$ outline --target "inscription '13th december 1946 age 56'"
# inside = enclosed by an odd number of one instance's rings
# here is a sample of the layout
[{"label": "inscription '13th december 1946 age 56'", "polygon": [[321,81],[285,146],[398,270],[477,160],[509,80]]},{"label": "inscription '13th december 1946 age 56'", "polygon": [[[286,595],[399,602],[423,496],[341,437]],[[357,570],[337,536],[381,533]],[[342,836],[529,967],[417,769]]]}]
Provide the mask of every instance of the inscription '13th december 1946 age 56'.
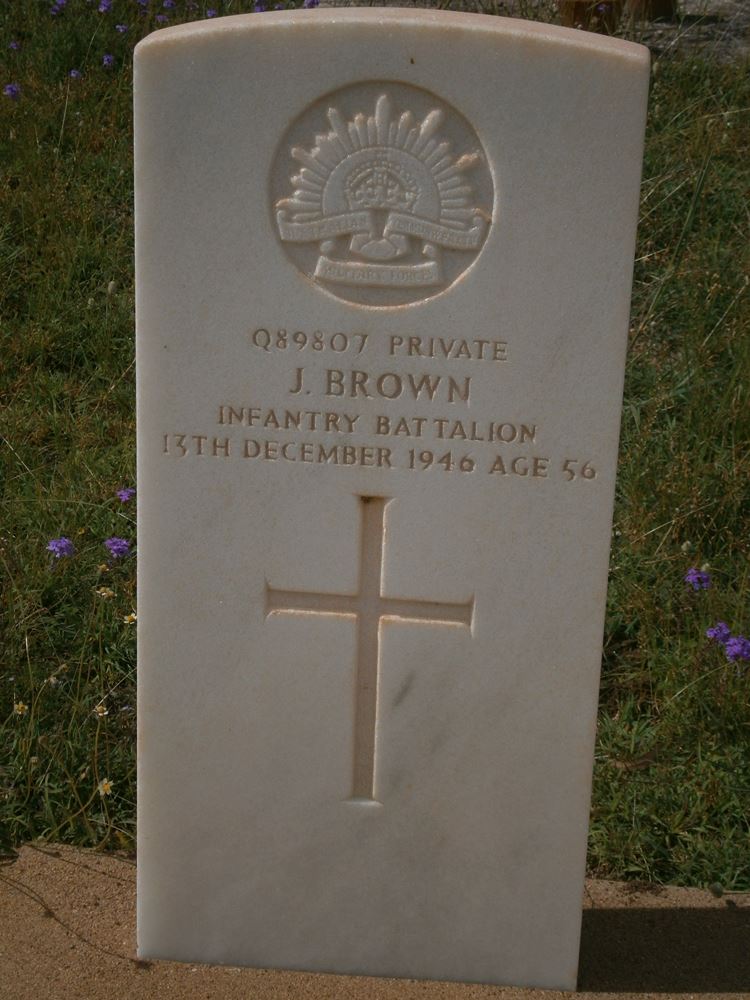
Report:
[{"label": "inscription '13th december 1946 age 56'", "polygon": [[[301,329],[254,327],[248,338],[253,349],[268,357],[289,360],[286,402],[250,401],[220,401],[211,406],[212,419],[221,431],[177,429],[162,435],[162,453],[173,458],[232,458],[313,465],[490,474],[495,477],[542,481],[559,475],[567,482],[596,479],[597,471],[592,459],[577,455],[552,456],[546,452],[537,422],[494,415],[479,420],[466,409],[472,400],[473,376],[429,371],[402,374],[394,368],[398,358],[421,358],[428,364],[438,361],[498,366],[509,361],[508,343],[498,339],[391,335],[381,338],[366,332],[306,332]],[[441,407],[443,412],[388,414],[377,411],[378,399]],[[297,360],[307,353],[329,357],[338,365],[351,359],[363,367],[330,367],[315,371],[314,379]],[[365,368],[368,355],[382,353],[389,370],[373,372]],[[299,398],[309,394],[311,388],[330,408],[301,407]]]}]

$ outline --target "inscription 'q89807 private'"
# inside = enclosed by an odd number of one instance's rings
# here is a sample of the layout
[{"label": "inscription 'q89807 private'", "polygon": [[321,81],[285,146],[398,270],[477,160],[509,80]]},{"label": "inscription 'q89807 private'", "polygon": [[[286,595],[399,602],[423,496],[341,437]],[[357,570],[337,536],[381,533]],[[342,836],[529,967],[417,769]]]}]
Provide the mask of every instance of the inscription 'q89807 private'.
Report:
[{"label": "inscription 'q89807 private'", "polygon": [[648,54],[641,46],[555,27],[479,15],[388,9],[335,9],[230,17],[153,32],[135,51],[139,544],[139,747],[138,946],[141,957],[573,989],[576,977],[602,631],[648,75]]}]

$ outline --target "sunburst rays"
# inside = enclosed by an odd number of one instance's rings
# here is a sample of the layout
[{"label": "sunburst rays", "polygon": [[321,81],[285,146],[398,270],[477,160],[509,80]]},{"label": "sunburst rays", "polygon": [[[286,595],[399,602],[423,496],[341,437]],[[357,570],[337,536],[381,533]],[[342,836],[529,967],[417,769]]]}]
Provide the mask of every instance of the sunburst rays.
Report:
[{"label": "sunburst rays", "polygon": [[431,110],[420,123],[408,109],[395,118],[388,95],[382,93],[376,101],[374,113],[368,116],[360,112],[346,122],[337,108],[329,107],[327,115],[331,130],[315,136],[314,147],[308,150],[296,145],[291,150],[291,155],[301,167],[290,179],[294,189],[292,196],[281,200],[277,206],[291,212],[295,221],[306,222],[322,218],[324,192],[331,173],[347,158],[362,151],[371,150],[379,156],[387,155],[389,150],[399,150],[402,157],[411,157],[421,162],[431,175],[439,194],[441,222],[457,228],[468,228],[477,212],[471,201],[473,192],[464,175],[480,161],[480,155],[475,152],[455,157],[450,142],[438,135],[444,116],[440,109]]}]

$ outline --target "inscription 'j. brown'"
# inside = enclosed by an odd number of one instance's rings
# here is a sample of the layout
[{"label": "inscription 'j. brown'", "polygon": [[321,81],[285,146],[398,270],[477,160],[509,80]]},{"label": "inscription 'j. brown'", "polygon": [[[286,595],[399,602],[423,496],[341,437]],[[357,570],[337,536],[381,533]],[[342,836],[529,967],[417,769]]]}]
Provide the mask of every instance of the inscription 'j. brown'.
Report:
[{"label": "inscription 'j. brown'", "polygon": [[381,633],[384,623],[406,621],[429,625],[444,625],[471,628],[474,599],[459,603],[384,597],[382,580],[386,531],[386,509],[391,500],[379,497],[360,497],[360,559],[358,592],[352,595],[275,589],[266,583],[266,616],[283,613],[313,615],[344,616],[354,618],[357,626],[353,780],[351,799],[357,801],[375,801],[375,763],[378,687],[381,652]]}]

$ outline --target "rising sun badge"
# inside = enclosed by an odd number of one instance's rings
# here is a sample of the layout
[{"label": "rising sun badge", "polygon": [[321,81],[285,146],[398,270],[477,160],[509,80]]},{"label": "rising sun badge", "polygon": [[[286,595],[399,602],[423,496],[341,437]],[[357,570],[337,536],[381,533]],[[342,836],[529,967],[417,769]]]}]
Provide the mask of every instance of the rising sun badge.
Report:
[{"label": "rising sun badge", "polygon": [[[309,277],[339,297],[366,305],[393,306],[419,301],[446,289],[474,262],[486,238],[491,219],[492,182],[481,145],[471,126],[444,102],[404,84],[388,87],[381,84],[364,107],[349,114],[333,98],[306,116],[312,133],[307,142],[299,141],[300,126],[287,149],[288,170],[285,195],[273,201],[277,233],[286,248],[307,248],[307,255],[295,259]],[[396,99],[410,96],[408,90],[420,96],[418,111]],[[321,119],[329,128],[320,132]]]}]

